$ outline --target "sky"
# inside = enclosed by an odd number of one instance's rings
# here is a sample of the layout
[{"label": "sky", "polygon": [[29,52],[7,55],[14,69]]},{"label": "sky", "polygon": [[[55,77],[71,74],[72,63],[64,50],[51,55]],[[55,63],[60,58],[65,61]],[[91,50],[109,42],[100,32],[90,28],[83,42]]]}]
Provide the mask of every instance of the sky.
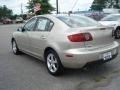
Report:
[{"label": "sky", "polygon": [[[84,10],[88,10],[90,7],[93,1],[94,0],[58,0],[59,2],[59,11],[62,12],[67,12],[73,10],[71,11],[82,10],[80,11]],[[26,13],[27,11],[26,7],[24,7],[28,5],[27,4],[28,0],[0,0],[0,7],[2,5],[6,5],[8,8],[12,9],[14,14],[20,14],[21,12],[21,7],[20,9],[21,6],[21,2],[23,7],[23,12]],[[52,6],[55,7],[56,5],[56,0],[49,0]]]}]

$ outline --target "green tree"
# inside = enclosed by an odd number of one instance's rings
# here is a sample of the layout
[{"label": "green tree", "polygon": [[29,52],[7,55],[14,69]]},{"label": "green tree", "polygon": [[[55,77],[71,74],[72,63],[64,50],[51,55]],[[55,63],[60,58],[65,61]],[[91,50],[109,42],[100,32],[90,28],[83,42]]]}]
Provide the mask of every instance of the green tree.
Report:
[{"label": "green tree", "polygon": [[47,14],[52,13],[50,12],[54,10],[54,9],[49,2],[49,0],[29,0],[28,5],[29,6],[26,6],[29,11],[27,12],[32,12],[33,14],[34,10],[33,8],[36,3],[40,3],[41,5],[41,9],[43,9],[35,13],[38,15],[43,14]]},{"label": "green tree", "polygon": [[120,0],[94,0],[92,4],[91,9],[92,10],[102,11],[104,7],[105,8],[113,8],[120,9]]},{"label": "green tree", "polygon": [[7,5],[2,5],[4,6],[0,6],[0,19],[6,17],[11,17],[13,13],[12,10],[9,9],[5,6]]},{"label": "green tree", "polygon": [[18,17],[20,17],[20,15],[15,14],[11,16],[10,19],[14,20]]},{"label": "green tree", "polygon": [[108,7],[111,8],[113,8],[120,9],[120,1],[118,0],[107,0],[108,2],[109,3],[110,3]]},{"label": "green tree", "polygon": [[91,7],[91,10],[102,11],[104,9],[102,8],[106,8],[105,7],[106,0],[94,0]]}]

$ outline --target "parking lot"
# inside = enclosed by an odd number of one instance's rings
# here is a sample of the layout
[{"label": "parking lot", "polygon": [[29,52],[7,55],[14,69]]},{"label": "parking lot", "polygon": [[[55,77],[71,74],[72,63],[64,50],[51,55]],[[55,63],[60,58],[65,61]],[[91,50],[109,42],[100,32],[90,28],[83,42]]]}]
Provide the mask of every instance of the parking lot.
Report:
[{"label": "parking lot", "polygon": [[25,54],[19,55],[17,55],[17,56],[12,53],[10,40],[13,32],[20,26],[22,25],[20,24],[14,24],[10,25],[0,25],[0,90],[119,90],[120,86],[120,57],[120,53],[117,58],[105,64],[100,66],[96,66],[82,69],[72,70],[74,69],[69,69],[65,70],[65,73],[61,76],[55,77],[50,75],[47,71],[45,64],[39,60]]}]

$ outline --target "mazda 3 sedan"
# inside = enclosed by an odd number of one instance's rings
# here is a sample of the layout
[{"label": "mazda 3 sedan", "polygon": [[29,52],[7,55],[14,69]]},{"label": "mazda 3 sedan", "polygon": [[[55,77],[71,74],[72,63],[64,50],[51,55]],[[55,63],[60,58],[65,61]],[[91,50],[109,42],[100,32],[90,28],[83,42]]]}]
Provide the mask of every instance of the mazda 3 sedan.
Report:
[{"label": "mazda 3 sedan", "polygon": [[58,75],[62,73],[64,69],[64,67],[69,68],[80,68],[87,64],[87,63],[100,61],[104,63],[113,59],[117,56],[119,43],[115,41],[114,40],[112,36],[112,28],[108,28],[103,26],[92,19],[89,18],[84,16],[80,16],[70,15],[72,16],[64,15],[39,15],[41,16],[36,16],[31,19],[22,27],[17,30],[17,31],[13,33],[11,41],[12,43],[12,47],[13,53],[17,55],[23,52],[33,56],[41,60],[45,61],[48,70],[50,74],[54,75]]}]

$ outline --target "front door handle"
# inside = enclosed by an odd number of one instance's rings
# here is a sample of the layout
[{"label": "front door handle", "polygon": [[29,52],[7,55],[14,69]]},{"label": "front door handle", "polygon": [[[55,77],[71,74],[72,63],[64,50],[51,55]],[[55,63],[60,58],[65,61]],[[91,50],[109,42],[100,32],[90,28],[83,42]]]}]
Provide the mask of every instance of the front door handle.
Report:
[{"label": "front door handle", "polygon": [[47,39],[46,38],[44,35],[40,37],[43,39]]}]

